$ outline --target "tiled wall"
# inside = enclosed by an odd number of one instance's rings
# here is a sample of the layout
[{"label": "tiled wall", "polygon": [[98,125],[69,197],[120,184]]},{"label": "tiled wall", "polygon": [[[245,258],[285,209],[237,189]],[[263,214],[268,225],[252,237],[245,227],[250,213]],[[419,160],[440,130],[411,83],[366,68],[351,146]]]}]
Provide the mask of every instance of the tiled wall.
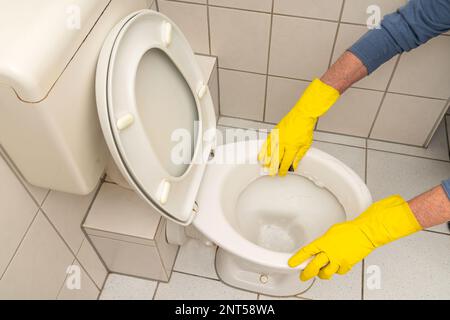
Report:
[{"label": "tiled wall", "polygon": [[[366,22],[368,16],[365,11],[369,5],[378,4],[385,15],[407,2],[403,0],[187,0],[183,1],[167,0],[158,0],[159,11],[167,15],[177,23],[188,38],[195,52],[215,55],[219,57],[220,115],[273,123],[277,123],[291,108],[303,90],[313,78],[318,77],[355,41],[367,31]],[[438,37],[416,50],[391,60],[369,77],[360,82],[346,93],[332,110],[318,122],[318,130],[419,146],[425,146],[445,112],[450,94],[450,35],[446,34]]]},{"label": "tiled wall", "polygon": [[[0,157],[0,241],[1,245],[0,256],[0,299],[97,299],[108,272],[82,231],[81,224],[95,196],[95,192],[87,196],[76,196],[47,190],[31,186],[23,179],[2,151]],[[80,266],[81,275],[81,288],[77,290],[69,290],[66,284],[67,268],[72,265]]]}]

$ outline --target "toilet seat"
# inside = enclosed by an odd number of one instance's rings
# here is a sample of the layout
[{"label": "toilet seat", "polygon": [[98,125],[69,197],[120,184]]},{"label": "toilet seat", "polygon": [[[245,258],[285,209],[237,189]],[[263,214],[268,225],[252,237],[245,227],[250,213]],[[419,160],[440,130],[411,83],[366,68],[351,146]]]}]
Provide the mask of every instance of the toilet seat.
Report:
[{"label": "toilet seat", "polygon": [[[182,225],[190,224],[197,210],[195,201],[205,167],[205,163],[213,147],[215,138],[215,117],[212,99],[190,46],[178,27],[166,17],[154,11],[143,10],[127,16],[111,31],[102,49],[97,67],[96,86],[98,113],[104,135],[112,155],[121,172],[128,181],[145,200],[167,218]],[[171,165],[170,138],[172,129],[183,128],[180,132],[192,135],[191,164]],[[191,125],[198,119],[197,128]]]}]

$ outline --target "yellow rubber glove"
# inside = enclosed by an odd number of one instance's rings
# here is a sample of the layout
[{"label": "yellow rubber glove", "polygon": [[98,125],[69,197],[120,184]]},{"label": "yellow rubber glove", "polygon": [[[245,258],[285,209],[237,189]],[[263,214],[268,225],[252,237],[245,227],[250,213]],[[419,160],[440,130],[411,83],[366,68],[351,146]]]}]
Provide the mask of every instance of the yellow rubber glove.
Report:
[{"label": "yellow rubber glove", "polygon": [[272,131],[270,135],[264,144],[258,156],[259,162],[265,167],[269,168],[269,174],[274,176],[278,173],[281,176],[285,176],[292,164],[296,171],[299,162],[311,146],[313,139],[313,133],[318,117],[322,115],[337,101],[340,96],[339,92],[335,89],[316,78],[305,91],[300,99],[293,108]]},{"label": "yellow rubber glove", "polygon": [[324,235],[298,251],[288,262],[290,267],[296,267],[311,257],[315,256],[301,274],[300,280],[306,281],[318,275],[322,279],[329,280],[335,273],[346,274],[354,265],[362,260],[375,249],[388,243],[416,232],[422,229],[411,210],[407,202],[399,196],[392,196],[373,204],[362,214],[354,220],[332,226]]}]

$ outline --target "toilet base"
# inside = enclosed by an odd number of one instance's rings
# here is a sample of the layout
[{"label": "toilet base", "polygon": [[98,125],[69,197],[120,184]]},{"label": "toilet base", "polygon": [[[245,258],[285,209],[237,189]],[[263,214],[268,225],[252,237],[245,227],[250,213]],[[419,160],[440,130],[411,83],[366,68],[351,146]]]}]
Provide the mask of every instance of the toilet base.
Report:
[{"label": "toilet base", "polygon": [[302,293],[309,289],[313,284],[313,280],[302,282],[299,280],[297,272],[283,273],[272,270],[272,272],[261,266],[255,265],[237,257],[218,247],[215,261],[216,271],[220,279],[225,283],[233,287],[238,288],[271,296],[282,297],[294,296]]}]

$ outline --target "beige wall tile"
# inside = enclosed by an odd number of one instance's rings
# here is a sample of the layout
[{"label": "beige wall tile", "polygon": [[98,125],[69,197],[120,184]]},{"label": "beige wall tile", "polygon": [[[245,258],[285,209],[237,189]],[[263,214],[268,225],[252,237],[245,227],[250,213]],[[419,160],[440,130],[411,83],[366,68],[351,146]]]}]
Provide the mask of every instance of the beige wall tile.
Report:
[{"label": "beige wall tile", "polygon": [[89,277],[86,272],[82,269],[78,261],[74,261],[74,265],[80,267],[81,274],[80,285],[80,289],[70,289],[66,284],[68,278],[65,280],[57,299],[60,300],[97,300],[100,293],[100,291]]},{"label": "beige wall tile", "polygon": [[290,17],[280,16],[274,15],[273,26],[269,73],[272,75],[276,75],[308,80],[319,77],[327,70],[330,58],[337,27],[337,23]]},{"label": "beige wall tile", "polygon": [[449,152],[446,129],[445,126],[445,121],[442,121],[432,138],[427,148],[405,145],[401,144],[369,139],[367,142],[367,147],[370,149],[391,152],[402,154],[415,156],[425,158],[436,159],[446,161],[450,160],[449,156],[450,156]]},{"label": "beige wall tile", "polygon": [[13,256],[15,251],[30,225],[38,210],[37,206],[13,172],[0,155],[0,241],[1,245],[0,254],[0,276],[5,271],[8,264]]},{"label": "beige wall tile", "polygon": [[272,8],[272,0],[209,0],[209,4],[211,5],[215,5],[227,7],[245,9],[258,11],[271,12]]},{"label": "beige wall tile", "polygon": [[450,37],[444,36],[440,36],[431,40],[426,44],[408,53],[403,53],[388,91],[399,93],[403,93],[443,99],[448,99],[450,95],[450,60],[449,56],[450,50]]},{"label": "beige wall tile", "polygon": [[88,239],[85,239],[77,255],[78,260],[96,284],[98,288],[102,288],[102,287],[107,276],[108,272],[97,254],[95,250],[90,243]]},{"label": "beige wall tile", "polygon": [[[339,30],[333,57],[333,62],[334,62],[363,35],[369,30],[365,26],[361,26],[345,24],[341,24]],[[359,87],[385,91],[395,66],[396,58],[394,58],[387,62],[370,75],[356,83],[355,86]]]},{"label": "beige wall tile", "polygon": [[268,84],[266,108],[266,115],[265,122],[277,123],[289,112],[299,99],[304,90],[306,89],[310,82],[289,79],[269,76]]},{"label": "beige wall tile", "polygon": [[342,21],[347,22],[363,24],[366,24],[369,14],[366,12],[368,7],[371,5],[377,5],[380,7],[382,16],[383,16],[392,12],[403,5],[408,1],[406,0],[346,0],[344,7]]},{"label": "beige wall tile", "polygon": [[434,128],[436,121],[443,112],[446,102],[439,100],[393,94],[388,94],[382,106],[371,135],[371,138],[390,141],[419,146],[423,146]]},{"label": "beige wall tile", "polygon": [[269,44],[270,14],[214,7],[210,7],[211,45],[212,54],[219,56],[219,66],[247,71],[265,73],[267,68],[268,50]]},{"label": "beige wall tile", "polygon": [[158,4],[160,12],[166,15],[176,23],[186,37],[193,48],[194,52],[208,54],[209,52],[209,47],[207,14],[207,10],[206,6],[172,1],[159,0]]},{"label": "beige wall tile", "polygon": [[220,85],[220,93],[221,113],[224,115],[236,117],[240,117],[253,120],[262,120],[263,116],[266,76],[262,75],[248,73],[221,69],[219,69]]},{"label": "beige wall tile", "polygon": [[75,253],[79,250],[84,238],[84,234],[81,228],[81,224],[86,215],[89,208],[93,200],[96,190],[95,190],[88,195],[82,196],[55,191],[51,191],[43,204],[42,208],[61,235]]},{"label": "beige wall tile", "polygon": [[338,21],[343,3],[343,0],[278,0],[274,0],[274,12],[283,14],[322,19],[326,19]]},{"label": "beige wall tile", "polygon": [[41,212],[39,213],[19,248],[17,253],[0,282],[0,298],[5,299],[56,299],[56,298],[66,276],[67,267],[72,264],[74,258],[70,251]]},{"label": "beige wall tile", "polygon": [[141,198],[135,192],[110,183],[104,183],[99,192],[84,223],[84,227],[91,228],[97,230],[147,239],[154,239],[161,215]]},{"label": "beige wall tile", "polygon": [[328,131],[362,137],[368,137],[372,125],[383,96],[382,92],[373,91],[351,88],[345,92],[337,103],[323,116],[319,119],[318,130]]},{"label": "beige wall tile", "polygon": [[164,281],[168,280],[167,272],[162,263],[158,250],[156,246],[150,246],[101,237],[94,236],[90,236],[93,243],[105,262],[109,270],[113,272]]},{"label": "beige wall tile", "polygon": [[166,270],[168,276],[170,277],[175,261],[178,252],[179,246],[177,245],[169,244],[167,241],[166,232],[166,228],[167,220],[163,218],[163,220],[159,226],[156,237],[155,242],[163,265]]}]

